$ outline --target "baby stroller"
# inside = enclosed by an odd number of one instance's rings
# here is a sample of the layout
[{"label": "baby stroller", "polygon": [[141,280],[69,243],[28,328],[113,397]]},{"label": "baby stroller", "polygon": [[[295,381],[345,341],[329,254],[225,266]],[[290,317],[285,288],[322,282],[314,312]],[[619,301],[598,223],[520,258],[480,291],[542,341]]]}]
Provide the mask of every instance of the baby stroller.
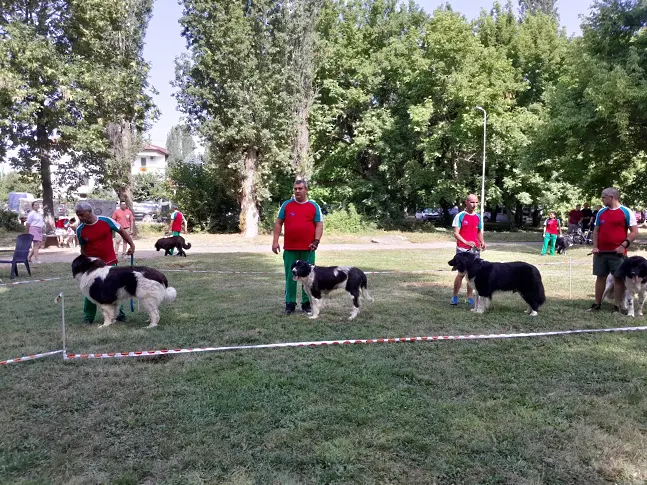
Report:
[{"label": "baby stroller", "polygon": [[586,230],[583,230],[581,222],[578,227],[577,231],[572,234],[574,244],[581,244],[592,245],[593,224],[589,224]]}]

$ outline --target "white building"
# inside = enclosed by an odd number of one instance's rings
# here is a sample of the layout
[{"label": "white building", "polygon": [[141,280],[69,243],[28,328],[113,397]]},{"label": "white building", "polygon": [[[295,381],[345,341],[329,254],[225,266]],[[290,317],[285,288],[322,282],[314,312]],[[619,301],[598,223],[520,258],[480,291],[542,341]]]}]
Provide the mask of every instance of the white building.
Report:
[{"label": "white building", "polygon": [[138,154],[132,165],[131,172],[134,175],[141,173],[153,173],[158,175],[165,176],[167,167],[168,152],[165,148],[155,145],[146,145]]}]

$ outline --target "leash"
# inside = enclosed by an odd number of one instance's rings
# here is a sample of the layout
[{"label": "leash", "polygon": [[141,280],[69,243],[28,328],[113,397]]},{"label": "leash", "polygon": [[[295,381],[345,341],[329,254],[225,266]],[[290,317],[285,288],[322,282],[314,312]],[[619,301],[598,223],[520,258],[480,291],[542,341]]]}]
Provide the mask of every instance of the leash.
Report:
[{"label": "leash", "polygon": [[[130,256],[130,263],[131,269],[134,265],[134,256],[132,253]],[[131,297],[130,302],[131,313],[132,312],[134,312],[134,301]]]}]

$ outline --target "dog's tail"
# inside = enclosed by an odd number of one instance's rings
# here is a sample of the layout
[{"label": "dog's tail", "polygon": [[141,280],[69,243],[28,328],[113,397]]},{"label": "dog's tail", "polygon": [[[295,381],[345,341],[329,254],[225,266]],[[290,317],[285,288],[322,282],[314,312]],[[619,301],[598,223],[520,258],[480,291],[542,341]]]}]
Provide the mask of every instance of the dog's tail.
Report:
[{"label": "dog's tail", "polygon": [[367,279],[365,274],[362,275],[362,280],[360,285],[361,291],[363,298],[367,300],[368,301],[374,301],[374,299],[369,293],[367,287]]},{"label": "dog's tail", "polygon": [[175,300],[177,295],[175,288],[171,287],[167,287],[166,290],[164,297],[164,301],[167,301],[171,302]]},{"label": "dog's tail", "polygon": [[189,243],[183,243],[183,246],[182,244],[183,249],[189,249],[191,248],[191,244]]},{"label": "dog's tail", "polygon": [[605,284],[605,288],[602,297],[601,301],[605,301],[606,298],[613,300],[614,298],[614,279],[612,274],[610,274],[609,276],[608,274]]}]

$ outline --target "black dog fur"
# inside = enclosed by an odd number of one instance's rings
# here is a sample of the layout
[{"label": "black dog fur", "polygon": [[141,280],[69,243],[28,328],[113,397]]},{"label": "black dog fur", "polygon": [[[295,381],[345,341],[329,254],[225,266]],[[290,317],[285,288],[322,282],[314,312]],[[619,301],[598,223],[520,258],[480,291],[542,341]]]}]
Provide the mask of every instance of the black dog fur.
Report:
[{"label": "black dog fur", "polygon": [[158,252],[161,248],[165,250],[165,255],[172,255],[169,251],[175,247],[178,251],[178,255],[186,257],[186,254],[183,249],[191,249],[191,243],[185,243],[183,236],[173,236],[161,238],[155,243],[155,247]]},{"label": "black dog fur", "polygon": [[[545,294],[540,272],[535,266],[524,262],[494,263],[483,260],[471,253],[457,253],[448,263],[452,268],[462,274],[466,274],[470,283],[477,293],[478,299],[475,311],[482,314],[488,308],[494,292],[501,291],[507,291],[518,292],[530,308],[530,315],[535,316],[538,309],[545,301]],[[480,299],[484,299],[482,307]]]}]

